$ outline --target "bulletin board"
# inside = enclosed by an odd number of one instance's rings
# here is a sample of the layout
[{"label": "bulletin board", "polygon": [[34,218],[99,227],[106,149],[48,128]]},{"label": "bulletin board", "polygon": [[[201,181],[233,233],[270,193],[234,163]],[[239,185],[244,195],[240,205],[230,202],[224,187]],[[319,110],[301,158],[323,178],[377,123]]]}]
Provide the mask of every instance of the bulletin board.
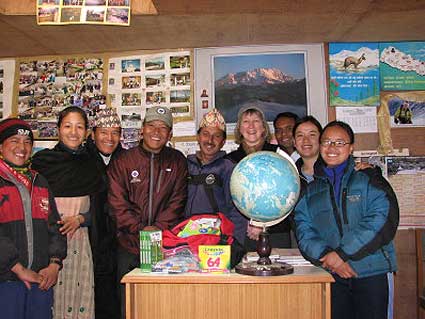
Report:
[{"label": "bulletin board", "polygon": [[86,112],[91,123],[97,110],[106,104],[105,89],[104,67],[105,55],[79,55],[77,56],[41,56],[16,59],[14,94],[13,114],[17,114],[22,119],[28,122],[34,133],[34,138],[42,140],[57,139],[57,117],[59,112],[67,106],[79,106]]}]

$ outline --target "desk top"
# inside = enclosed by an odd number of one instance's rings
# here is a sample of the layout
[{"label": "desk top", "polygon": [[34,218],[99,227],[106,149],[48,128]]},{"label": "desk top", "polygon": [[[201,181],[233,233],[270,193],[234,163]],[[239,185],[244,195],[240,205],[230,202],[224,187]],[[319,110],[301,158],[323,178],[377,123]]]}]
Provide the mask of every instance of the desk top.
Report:
[{"label": "desk top", "polygon": [[[315,283],[334,282],[333,277],[323,269],[310,265],[312,266],[295,266],[293,274],[278,276],[271,276],[267,277],[259,276],[251,276],[238,274],[233,272],[226,274],[194,273],[173,274],[153,273],[144,273],[138,268],[133,270],[123,277],[122,283],[202,283],[206,284],[213,283],[291,283]],[[282,256],[289,256],[300,255],[298,249],[273,249],[272,254],[276,254]]]},{"label": "desk top", "polygon": [[325,283],[334,281],[332,276],[322,269],[314,266],[295,266],[293,274],[278,276],[271,276],[267,277],[259,276],[251,276],[238,274],[233,272],[226,274],[194,273],[174,274],[150,273],[144,273],[138,267],[123,277],[122,283],[177,283],[175,284],[183,283],[216,284],[225,283],[229,284],[250,283]]}]

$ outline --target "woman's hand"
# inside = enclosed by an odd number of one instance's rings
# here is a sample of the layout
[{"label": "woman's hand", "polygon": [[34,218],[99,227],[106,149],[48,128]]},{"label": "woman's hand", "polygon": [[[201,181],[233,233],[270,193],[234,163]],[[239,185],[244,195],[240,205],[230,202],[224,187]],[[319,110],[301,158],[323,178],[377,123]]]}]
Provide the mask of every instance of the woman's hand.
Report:
[{"label": "woman's hand", "polygon": [[262,227],[258,227],[250,225],[248,225],[247,230],[247,234],[248,238],[252,239],[253,240],[258,240],[259,238],[260,233],[264,230],[263,229]]},{"label": "woman's hand", "polygon": [[49,266],[40,270],[39,273],[41,275],[42,279],[39,285],[39,288],[46,291],[56,284],[58,278],[59,268],[60,266],[54,263],[50,263]]},{"label": "woman's hand", "polygon": [[58,224],[63,225],[63,226],[59,228],[59,231],[64,235],[69,235],[70,239],[72,237],[76,231],[84,221],[84,217],[79,214],[75,216],[68,216],[63,218],[62,220],[58,221]]}]

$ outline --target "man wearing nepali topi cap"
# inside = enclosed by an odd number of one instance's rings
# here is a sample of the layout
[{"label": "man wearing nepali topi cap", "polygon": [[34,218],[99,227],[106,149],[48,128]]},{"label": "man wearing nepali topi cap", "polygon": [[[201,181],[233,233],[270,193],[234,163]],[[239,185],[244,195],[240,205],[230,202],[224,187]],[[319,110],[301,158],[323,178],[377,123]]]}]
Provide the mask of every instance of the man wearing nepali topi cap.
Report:
[{"label": "man wearing nepali topi cap", "polygon": [[[132,269],[140,266],[139,230],[169,229],[182,219],[187,197],[187,166],[186,159],[180,151],[166,146],[172,135],[173,118],[171,112],[167,107],[155,106],[148,109],[144,119],[142,131],[143,138],[138,146],[126,151],[110,164],[108,169],[109,185],[109,200],[112,216],[116,222],[118,243],[117,254],[117,271],[119,280]],[[125,314],[125,294],[124,285],[121,285],[121,311],[123,319]]]},{"label": "man wearing nepali topi cap", "polygon": [[100,110],[96,113],[91,135],[87,139],[87,148],[90,155],[95,161],[99,173],[102,177],[104,187],[91,197],[91,206],[94,207],[91,224],[89,228],[89,233],[93,259],[95,288],[95,317],[100,319],[104,318],[113,319],[118,319],[120,315],[120,307],[118,303],[116,276],[116,237],[114,224],[110,215],[110,210],[107,204],[108,193],[107,190],[108,184],[107,167],[123,150],[120,143],[121,131],[121,123],[118,115],[114,108],[106,108]]},{"label": "man wearing nepali topi cap", "polygon": [[213,109],[204,115],[199,125],[197,136],[200,149],[197,153],[188,156],[189,183],[188,188],[188,199],[185,211],[185,216],[188,217],[196,214],[221,212],[235,224],[234,236],[243,246],[248,222],[246,218],[236,209],[231,198],[230,191],[230,178],[235,164],[229,159],[225,158],[226,152],[221,150],[226,140],[226,127],[224,119],[222,115],[217,109]]}]

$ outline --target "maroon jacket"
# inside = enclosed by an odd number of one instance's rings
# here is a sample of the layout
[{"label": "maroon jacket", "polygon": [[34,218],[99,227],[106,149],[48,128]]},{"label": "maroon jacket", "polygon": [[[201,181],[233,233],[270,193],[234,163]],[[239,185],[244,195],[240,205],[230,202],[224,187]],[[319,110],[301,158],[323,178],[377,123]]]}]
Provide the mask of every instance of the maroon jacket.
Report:
[{"label": "maroon jacket", "polygon": [[120,245],[128,251],[134,254],[139,254],[139,233],[145,226],[152,225],[162,229],[169,229],[182,219],[187,198],[187,178],[188,174],[186,158],[181,152],[165,146],[158,155],[151,153],[138,146],[123,153],[108,166],[109,187],[108,200],[112,216],[116,223],[117,229],[117,238]]}]

